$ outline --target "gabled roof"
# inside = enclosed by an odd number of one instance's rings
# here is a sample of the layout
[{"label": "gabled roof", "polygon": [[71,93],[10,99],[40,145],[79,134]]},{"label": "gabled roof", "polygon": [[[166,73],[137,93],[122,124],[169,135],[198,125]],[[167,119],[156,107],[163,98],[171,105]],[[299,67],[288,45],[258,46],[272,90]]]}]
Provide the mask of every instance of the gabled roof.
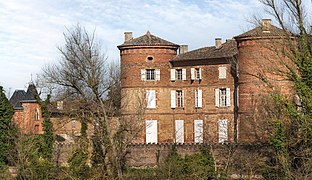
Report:
[{"label": "gabled roof", "polygon": [[131,39],[127,41],[126,41],[121,45],[118,46],[119,49],[119,47],[130,46],[174,46],[179,47],[179,45],[173,43],[158,37],[153,35],[148,31],[146,31],[148,32],[144,35],[137,38]]},{"label": "gabled roof", "polygon": [[232,40],[228,40],[224,43],[218,48],[214,46],[201,48],[181,54],[172,59],[171,61],[175,61],[194,60],[203,60],[216,59],[233,57],[233,56],[237,55],[238,52],[236,42],[235,40],[231,39]]},{"label": "gabled roof", "polygon": [[35,85],[31,83],[28,87],[27,92],[26,92],[23,90],[15,90],[15,91],[11,97],[10,100],[10,102],[14,109],[23,109],[22,104],[24,102],[37,102],[37,99],[35,98],[39,98],[38,92],[37,91]]}]

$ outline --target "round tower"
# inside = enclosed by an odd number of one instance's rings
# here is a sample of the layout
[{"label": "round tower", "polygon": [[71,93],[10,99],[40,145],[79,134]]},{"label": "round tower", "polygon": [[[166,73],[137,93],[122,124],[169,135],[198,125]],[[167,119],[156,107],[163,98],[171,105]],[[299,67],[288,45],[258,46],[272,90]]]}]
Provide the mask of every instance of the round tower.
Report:
[{"label": "round tower", "polygon": [[281,58],[286,58],[282,56],[282,48],[286,46],[283,43],[285,38],[283,30],[272,25],[270,19],[263,19],[261,25],[247,32],[235,37],[238,45],[238,71],[239,69],[238,78],[238,123],[238,138],[239,142],[252,142],[265,140],[265,135],[263,134],[265,130],[261,109],[268,104],[265,103],[265,98],[268,98],[268,94],[280,87],[281,92],[285,91],[285,88],[289,82],[283,81],[287,84],[279,84],[277,83],[282,77],[276,74],[281,68]]},{"label": "round tower", "polygon": [[[125,32],[125,40],[123,44],[118,46],[120,52],[121,70],[122,108],[122,116],[124,117],[128,116],[131,120],[131,116],[140,116],[144,109],[144,120],[149,119],[160,119],[154,115],[162,111],[167,108],[163,107],[159,101],[163,101],[164,93],[164,87],[169,86],[170,80],[170,60],[177,55],[177,50],[180,46],[153,35],[148,30],[147,33],[137,38],[132,38],[132,32]],[[137,142],[143,143],[145,141],[143,133]],[[154,102],[146,102],[145,97],[149,96]],[[157,109],[153,107],[157,104]],[[170,93],[166,93],[166,95]]]}]

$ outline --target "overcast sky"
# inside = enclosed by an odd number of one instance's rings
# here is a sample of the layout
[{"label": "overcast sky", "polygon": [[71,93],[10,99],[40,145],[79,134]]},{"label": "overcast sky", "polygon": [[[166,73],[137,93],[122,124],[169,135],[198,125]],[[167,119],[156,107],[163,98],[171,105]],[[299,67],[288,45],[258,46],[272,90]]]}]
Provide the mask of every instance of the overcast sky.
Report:
[{"label": "overcast sky", "polygon": [[56,47],[64,44],[63,32],[65,32],[67,27],[69,28],[78,23],[91,32],[95,29],[97,39],[103,44],[103,50],[111,61],[119,61],[119,52],[116,46],[122,44],[125,31],[132,31],[134,38],[145,34],[148,29],[152,34],[177,44],[188,44],[190,50],[213,45],[215,37],[221,37],[224,41],[249,29],[252,25],[247,21],[248,17],[262,9],[262,5],[256,0],[1,0],[0,6],[0,84],[5,90],[11,94],[17,89],[25,89],[32,77],[35,80],[42,67],[46,64],[57,62],[61,57]]}]

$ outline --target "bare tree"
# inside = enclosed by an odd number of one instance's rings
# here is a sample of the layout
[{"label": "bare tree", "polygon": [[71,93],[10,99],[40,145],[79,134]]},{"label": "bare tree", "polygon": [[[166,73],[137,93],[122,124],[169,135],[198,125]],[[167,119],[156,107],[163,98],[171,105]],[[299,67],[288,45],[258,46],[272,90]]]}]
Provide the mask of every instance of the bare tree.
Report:
[{"label": "bare tree", "polygon": [[[75,99],[74,103],[77,103],[83,121],[89,120],[94,125],[93,146],[93,152],[94,165],[100,172],[102,178],[122,178],[122,166],[126,152],[126,146],[130,138],[136,134],[137,128],[132,129],[136,121],[131,120],[129,121],[116,118],[120,113],[120,102],[122,97],[120,90],[120,75],[119,66],[110,64],[107,60],[107,57],[101,51],[100,44],[95,41],[95,33],[90,34],[78,25],[64,34],[66,44],[62,47],[58,47],[62,57],[58,64],[49,65],[44,67],[42,75],[46,82],[61,87],[67,98]],[[141,117],[142,111],[139,109],[143,108],[139,106],[137,116],[129,119],[136,119]]]}]

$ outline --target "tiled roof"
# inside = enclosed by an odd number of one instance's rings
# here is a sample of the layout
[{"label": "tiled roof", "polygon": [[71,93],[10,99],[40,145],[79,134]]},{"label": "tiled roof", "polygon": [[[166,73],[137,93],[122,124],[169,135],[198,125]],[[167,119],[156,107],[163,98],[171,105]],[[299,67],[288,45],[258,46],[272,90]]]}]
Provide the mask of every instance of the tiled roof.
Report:
[{"label": "tiled roof", "polygon": [[172,61],[194,60],[204,60],[215,59],[231,57],[235,56],[238,52],[236,42],[236,41],[232,39],[227,41],[220,46],[222,47],[216,48],[215,46],[207,47],[202,48],[187,52],[179,55],[175,57]]},{"label": "tiled roof", "polygon": [[27,92],[26,92],[23,90],[15,90],[15,91],[10,99],[10,102],[14,109],[23,109],[22,104],[20,103],[25,102],[34,102],[38,101],[35,99],[39,97],[38,93],[34,84],[30,84],[28,87]]},{"label": "tiled roof", "polygon": [[235,38],[236,39],[248,37],[258,37],[281,36],[285,35],[285,32],[281,29],[273,25],[270,25],[269,28],[264,27],[266,26],[261,25],[251,30],[241,34],[233,38]]},{"label": "tiled roof", "polygon": [[153,35],[148,31],[146,31],[148,32],[144,35],[137,38],[131,39],[127,41],[126,41],[121,45],[117,46],[119,47],[128,46],[174,46],[179,47],[179,45],[173,43],[158,37]]}]

